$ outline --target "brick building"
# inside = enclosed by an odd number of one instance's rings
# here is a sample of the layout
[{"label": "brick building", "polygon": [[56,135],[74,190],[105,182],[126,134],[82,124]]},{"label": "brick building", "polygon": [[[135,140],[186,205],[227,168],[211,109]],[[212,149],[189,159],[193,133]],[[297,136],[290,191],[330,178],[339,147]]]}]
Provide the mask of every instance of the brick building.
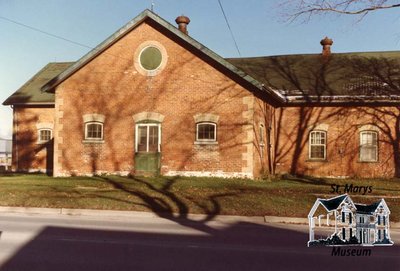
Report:
[{"label": "brick building", "polygon": [[399,103],[400,53],[388,52],[337,54],[330,54],[331,39],[323,39],[323,54],[226,59],[219,56],[189,36],[187,32],[188,18],[183,16],[177,17],[178,28],[170,24],[147,9],[75,63],[50,63],[5,101],[4,105],[12,105],[14,111],[13,166],[16,170],[33,171],[46,171],[56,176],[100,174],[151,174],[200,176],[257,177],[263,174],[279,174],[286,173],[319,176],[336,176],[390,177],[399,175]]}]

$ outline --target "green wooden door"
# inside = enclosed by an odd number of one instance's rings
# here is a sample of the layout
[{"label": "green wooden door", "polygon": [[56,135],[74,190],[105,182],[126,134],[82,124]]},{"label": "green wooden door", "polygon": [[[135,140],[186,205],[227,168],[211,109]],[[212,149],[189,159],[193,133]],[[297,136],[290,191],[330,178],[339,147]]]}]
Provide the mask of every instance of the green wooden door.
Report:
[{"label": "green wooden door", "polygon": [[136,136],[135,143],[136,141],[135,166],[135,171],[137,175],[158,175],[160,171],[160,156],[161,158],[160,149],[160,143],[161,131],[159,123],[141,123],[136,125]]}]

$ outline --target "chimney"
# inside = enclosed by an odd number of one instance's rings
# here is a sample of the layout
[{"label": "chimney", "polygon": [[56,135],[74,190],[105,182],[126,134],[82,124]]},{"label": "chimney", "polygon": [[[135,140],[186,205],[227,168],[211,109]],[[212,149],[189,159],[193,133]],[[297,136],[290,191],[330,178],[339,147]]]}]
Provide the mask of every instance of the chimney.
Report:
[{"label": "chimney", "polygon": [[187,17],[183,15],[178,17],[177,17],[175,21],[178,25],[178,29],[182,32],[186,34],[188,34],[187,27],[187,26],[190,22],[190,19]]},{"label": "chimney", "polygon": [[326,37],[320,41],[320,44],[323,46],[322,53],[323,56],[330,56],[331,54],[331,45],[333,44],[333,40],[328,38],[329,37]]}]

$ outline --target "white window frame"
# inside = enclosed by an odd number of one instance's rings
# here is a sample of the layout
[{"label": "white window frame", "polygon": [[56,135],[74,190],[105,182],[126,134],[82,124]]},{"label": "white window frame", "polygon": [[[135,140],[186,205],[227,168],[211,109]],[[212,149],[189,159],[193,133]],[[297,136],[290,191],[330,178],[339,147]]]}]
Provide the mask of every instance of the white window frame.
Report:
[{"label": "white window frame", "polygon": [[[313,130],[309,132],[309,154],[308,156],[310,160],[326,160],[327,154],[327,131],[319,130]],[[312,146],[323,146],[324,148],[324,156],[323,158],[317,157],[311,157],[312,151],[311,153]],[[324,135],[325,144],[320,144],[312,143],[312,135],[318,133],[320,133]]]},{"label": "white window frame", "polygon": [[[213,122],[200,122],[196,123],[196,142],[217,142],[217,124]],[[199,139],[199,125],[212,125],[214,128],[214,138],[212,139]]]},{"label": "white window frame", "polygon": [[[104,123],[97,121],[90,121],[85,123],[84,140],[91,141],[100,141],[104,140]],[[101,126],[101,138],[93,137],[89,137],[88,134],[88,126],[92,124],[96,124]]]},{"label": "white window frame", "polygon": [[[40,128],[42,129],[38,129],[38,143],[45,143],[49,142],[52,138],[53,137],[52,133],[52,129],[48,128]],[[48,140],[43,140],[41,137],[41,131],[50,131],[50,139]]]},{"label": "white window frame", "polygon": [[[161,147],[160,149],[161,143],[161,124],[159,123],[140,123],[135,125],[135,150],[136,154],[138,152],[139,134],[139,127],[144,127],[157,126],[158,128],[158,144],[157,148],[158,152],[161,152]],[[147,133],[146,152],[149,152],[149,133],[150,129],[148,128],[146,129]]]},{"label": "white window frame", "polygon": [[[360,131],[359,136],[359,161],[362,162],[376,162],[378,161],[379,147],[378,149],[379,143],[379,135],[377,131],[367,130],[363,130],[365,131]],[[367,159],[360,154],[362,154],[361,149],[364,147],[371,147],[375,149],[375,159]],[[368,144],[363,143],[363,135],[366,134],[375,134],[376,136],[376,145]]]}]

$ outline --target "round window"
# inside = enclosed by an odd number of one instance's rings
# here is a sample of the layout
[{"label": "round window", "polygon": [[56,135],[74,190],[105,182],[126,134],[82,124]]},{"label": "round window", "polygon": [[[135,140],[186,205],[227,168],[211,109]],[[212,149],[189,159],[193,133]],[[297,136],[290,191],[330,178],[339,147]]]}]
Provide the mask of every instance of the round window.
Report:
[{"label": "round window", "polygon": [[158,48],[154,47],[147,47],[142,50],[142,51],[139,58],[140,59],[140,63],[144,70],[151,71],[155,70],[160,67],[160,66],[162,62],[162,54],[160,50]]}]

